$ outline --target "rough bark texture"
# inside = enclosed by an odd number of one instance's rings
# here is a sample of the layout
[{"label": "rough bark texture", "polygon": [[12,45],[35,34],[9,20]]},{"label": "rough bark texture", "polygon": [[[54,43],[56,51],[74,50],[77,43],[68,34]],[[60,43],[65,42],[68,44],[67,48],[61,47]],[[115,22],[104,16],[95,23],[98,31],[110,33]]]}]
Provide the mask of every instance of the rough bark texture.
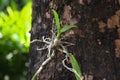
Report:
[{"label": "rough bark texture", "polygon": [[[33,0],[33,6],[32,23],[31,36],[31,40],[36,39],[40,39],[43,37],[41,36],[49,37],[52,35],[50,30],[54,27],[53,24],[53,15],[51,14],[51,10],[52,8],[56,9],[60,16],[61,24],[61,25],[70,24],[74,24],[78,27],[67,32],[62,36],[66,42],[67,41],[74,43],[76,45],[68,47],[69,51],[69,52],[73,53],[76,57],[82,70],[83,76],[84,76],[84,80],[120,80],[120,27],[120,23],[119,25],[120,19],[120,0]],[[48,64],[47,65],[37,77],[36,80],[75,80],[74,74],[69,71],[63,67],[61,62],[64,57],[64,55],[58,52],[57,51],[55,58]],[[41,64],[46,58],[47,52],[46,50],[42,51],[37,51],[36,49],[37,47],[41,47],[44,45],[38,42],[36,42],[31,44],[30,49],[30,53],[29,60],[30,64],[28,76],[28,80],[30,80],[33,75],[39,67]]]}]

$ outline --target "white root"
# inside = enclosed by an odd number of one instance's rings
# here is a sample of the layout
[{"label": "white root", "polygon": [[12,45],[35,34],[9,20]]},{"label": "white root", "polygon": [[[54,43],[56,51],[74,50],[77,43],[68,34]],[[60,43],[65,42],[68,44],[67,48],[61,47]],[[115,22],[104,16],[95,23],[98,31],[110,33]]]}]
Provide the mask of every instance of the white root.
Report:
[{"label": "white root", "polygon": [[54,50],[53,51],[50,57],[47,58],[41,65],[32,78],[32,80],[34,80],[36,76],[40,73],[46,64],[50,62],[50,61],[54,56],[55,55]]},{"label": "white root", "polygon": [[[51,38],[53,39],[49,38],[45,38],[43,35],[42,40],[38,40],[36,39],[30,42],[32,43],[36,42],[40,42],[45,43],[45,44],[46,45],[41,48],[37,48],[38,52],[39,51],[47,49],[48,51],[47,58],[41,65],[32,78],[32,80],[34,80],[36,76],[40,73],[46,64],[50,62],[50,60],[54,57],[55,53],[54,52],[54,48],[52,47],[56,47],[57,50],[63,53],[65,53],[65,58],[62,62],[63,66],[70,71],[74,73],[79,77],[80,77],[78,73],[72,68],[69,68],[65,63],[65,62],[69,56],[70,55],[66,48],[68,46],[75,45],[72,43],[61,41],[61,39],[57,39],[55,35]],[[60,48],[58,47],[56,46],[60,46]],[[66,44],[65,46],[63,45]]]},{"label": "white root", "polygon": [[64,67],[68,70],[72,72],[76,75],[82,80],[83,80],[80,76],[75,69],[68,67],[65,63],[66,59],[67,61],[67,56],[63,61],[62,59],[62,63]]}]

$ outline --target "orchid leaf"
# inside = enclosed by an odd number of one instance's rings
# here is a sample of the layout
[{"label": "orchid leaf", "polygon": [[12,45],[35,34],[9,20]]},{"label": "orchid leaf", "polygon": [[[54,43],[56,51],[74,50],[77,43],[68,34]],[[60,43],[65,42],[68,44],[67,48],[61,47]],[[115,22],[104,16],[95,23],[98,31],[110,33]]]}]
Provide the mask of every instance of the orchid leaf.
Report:
[{"label": "orchid leaf", "polygon": [[60,31],[61,33],[66,32],[66,31],[71,29],[72,28],[77,27],[74,25],[67,25],[63,27]]},{"label": "orchid leaf", "polygon": [[57,37],[60,37],[60,31],[61,27],[60,26],[60,22],[58,14],[53,8],[52,10],[54,17],[57,29]]},{"label": "orchid leaf", "polygon": [[[81,71],[77,61],[76,58],[74,57],[74,55],[70,54],[70,61],[71,61],[71,63],[74,70],[76,71],[77,74],[75,74],[76,80],[81,80]],[[78,74],[78,75],[77,75]]]}]

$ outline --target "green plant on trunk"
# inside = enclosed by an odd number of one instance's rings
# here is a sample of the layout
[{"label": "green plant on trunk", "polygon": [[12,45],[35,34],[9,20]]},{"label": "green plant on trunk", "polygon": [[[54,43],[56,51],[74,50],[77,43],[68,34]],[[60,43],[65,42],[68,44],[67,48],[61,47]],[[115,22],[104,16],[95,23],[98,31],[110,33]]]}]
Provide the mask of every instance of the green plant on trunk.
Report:
[{"label": "green plant on trunk", "polygon": [[[76,80],[81,80],[81,73],[80,68],[76,59],[72,54],[68,52],[66,47],[68,46],[66,46],[64,46],[63,43],[68,45],[69,46],[74,45],[74,44],[68,42],[62,41],[61,40],[61,34],[67,31],[68,30],[72,29],[70,28],[74,28],[77,26],[73,25],[66,25],[62,27],[64,28],[61,28],[59,17],[57,12],[53,9],[52,8],[52,12],[54,16],[54,18],[56,25],[57,31],[57,35],[55,35],[55,33],[53,33],[54,35],[53,34],[52,38],[44,38],[44,35],[42,39],[43,40],[34,40],[30,43],[32,43],[36,41],[42,42],[49,45],[46,46],[48,47],[43,47],[39,49],[36,50],[42,50],[47,49],[48,51],[47,59],[44,61],[34,75],[33,74],[32,80],[34,80],[37,75],[38,74],[40,73],[44,66],[48,63],[49,63],[50,60],[54,58],[55,52],[57,50],[61,52],[66,54],[65,57],[65,58],[62,62],[64,67],[69,70],[73,72],[75,74],[76,78]],[[65,63],[66,59],[67,61],[69,58],[72,66],[72,68],[69,68]]]}]

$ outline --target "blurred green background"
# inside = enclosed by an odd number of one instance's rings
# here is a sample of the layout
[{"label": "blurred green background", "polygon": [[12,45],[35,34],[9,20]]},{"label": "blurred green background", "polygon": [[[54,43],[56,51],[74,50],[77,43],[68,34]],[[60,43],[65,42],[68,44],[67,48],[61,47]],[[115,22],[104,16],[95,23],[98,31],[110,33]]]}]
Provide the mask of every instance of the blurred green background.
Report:
[{"label": "blurred green background", "polygon": [[30,36],[29,32],[31,27],[31,4],[32,6],[31,0],[0,0],[0,80],[27,80],[26,77],[27,77],[28,61],[28,54],[29,48]]}]

